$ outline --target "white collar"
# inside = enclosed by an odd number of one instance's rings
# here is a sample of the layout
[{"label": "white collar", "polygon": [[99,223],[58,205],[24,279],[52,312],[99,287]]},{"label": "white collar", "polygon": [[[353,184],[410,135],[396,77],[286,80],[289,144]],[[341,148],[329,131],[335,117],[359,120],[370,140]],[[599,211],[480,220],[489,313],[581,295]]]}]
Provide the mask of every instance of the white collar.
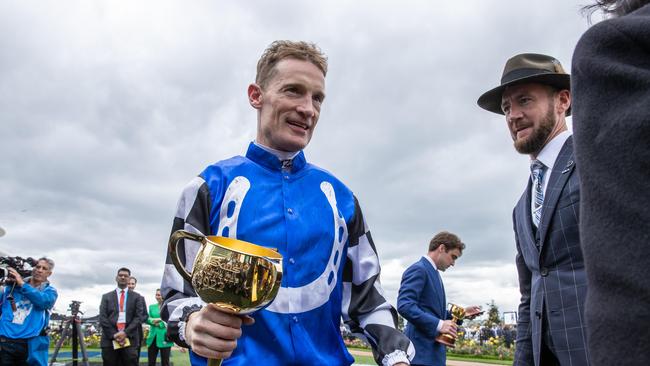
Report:
[{"label": "white collar", "polygon": [[562,132],[556,136],[544,146],[540,152],[535,159],[543,163],[548,169],[552,169],[559,154],[563,146],[567,139],[571,136],[571,132],[567,130]]}]

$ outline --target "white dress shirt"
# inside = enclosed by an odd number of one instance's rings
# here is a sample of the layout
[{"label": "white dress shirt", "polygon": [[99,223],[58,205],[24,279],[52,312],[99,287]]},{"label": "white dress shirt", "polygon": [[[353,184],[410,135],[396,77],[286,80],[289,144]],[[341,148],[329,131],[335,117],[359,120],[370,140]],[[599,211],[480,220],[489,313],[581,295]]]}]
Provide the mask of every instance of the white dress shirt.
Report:
[{"label": "white dress shirt", "polygon": [[[552,169],[566,140],[572,135],[570,131],[563,131],[545,145],[535,159],[539,161],[545,166],[543,178],[542,179],[542,189],[544,193],[544,197],[546,197],[546,192]],[[530,205],[531,213],[531,217],[534,216],[534,193],[532,193]]]}]

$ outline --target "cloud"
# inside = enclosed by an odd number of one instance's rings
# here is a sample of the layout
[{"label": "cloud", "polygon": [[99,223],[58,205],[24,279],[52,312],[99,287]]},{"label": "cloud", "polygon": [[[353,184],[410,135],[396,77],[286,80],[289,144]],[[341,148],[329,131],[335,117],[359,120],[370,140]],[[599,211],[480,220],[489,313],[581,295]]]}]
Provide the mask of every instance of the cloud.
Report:
[{"label": "cloud", "polygon": [[20,256],[50,255],[57,263],[52,280],[61,295],[56,309],[65,310],[72,299],[83,301],[82,309],[91,315],[98,307],[100,294],[112,290],[117,267],[129,266],[140,280],[139,289],[153,302],[153,292],[159,284],[172,217],[181,188],[208,164],[244,152],[248,142],[255,137],[256,118],[246,99],[246,86],[254,80],[256,61],[266,45],[276,39],[303,39],[317,42],[329,56],[328,93],[313,141],[306,151],[308,159],[338,175],[357,194],[377,245],[384,268],[382,283],[393,303],[403,270],[425,252],[429,240],[438,230],[453,230],[469,246],[457,267],[445,274],[449,298],[464,304],[483,304],[493,299],[506,311],[518,303],[511,212],[527,181],[527,158],[514,152],[502,118],[479,109],[474,103],[480,94],[498,84],[504,61],[517,52],[553,53],[568,69],[574,45],[587,26],[576,1],[537,1],[403,2],[367,1],[287,2],[140,1],[136,3],[69,1],[42,2],[38,7],[22,2],[0,3],[0,131],[0,224],[8,233],[0,239],[0,250]]}]

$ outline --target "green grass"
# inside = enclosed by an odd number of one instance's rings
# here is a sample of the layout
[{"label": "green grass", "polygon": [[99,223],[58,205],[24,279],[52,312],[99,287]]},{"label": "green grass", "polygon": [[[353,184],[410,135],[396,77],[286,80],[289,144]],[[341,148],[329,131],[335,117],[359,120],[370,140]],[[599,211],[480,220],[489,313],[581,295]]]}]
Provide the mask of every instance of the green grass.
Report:
[{"label": "green grass", "polygon": [[370,365],[375,365],[376,363],[373,357],[371,356],[367,356],[353,355],[353,356],[355,359],[355,363]]},{"label": "green grass", "polygon": [[187,352],[183,352],[176,350],[172,350],[170,360],[173,364],[175,366],[190,366],[189,357],[189,353]]},{"label": "green grass", "polygon": [[[188,353],[182,353],[179,351],[172,351],[171,356],[171,362],[176,366],[190,366],[189,357]],[[375,365],[376,363],[372,356],[360,356],[352,355],[355,359],[355,363],[371,365]]]},{"label": "green grass", "polygon": [[486,358],[473,357],[469,356],[463,356],[453,355],[447,354],[447,359],[451,360],[462,361],[481,363],[489,364],[506,365],[512,365],[514,361],[510,360],[502,360]]},{"label": "green grass", "polygon": [[[499,360],[464,356],[451,355],[447,354],[447,359],[452,360],[464,361],[500,365],[512,365],[512,361]],[[171,351],[171,362],[176,366],[190,366],[189,355],[187,352],[182,352],[175,349]],[[355,359],[355,363],[371,365],[375,365],[376,364],[372,356],[356,355],[352,355]],[[101,356],[89,358],[90,361],[101,361]],[[370,349],[350,347],[352,349],[366,351],[370,352]],[[71,347],[62,347],[61,352],[66,351],[71,351]],[[101,349],[97,348],[89,348],[88,351],[96,351],[101,352]],[[57,356],[57,362],[62,362],[66,360]],[[146,357],[141,357],[139,361],[144,362],[147,361]],[[51,357],[53,353],[53,349],[51,348],[48,356]],[[81,360],[81,351],[79,348],[79,360]],[[142,348],[142,350],[146,350],[146,348]]]}]

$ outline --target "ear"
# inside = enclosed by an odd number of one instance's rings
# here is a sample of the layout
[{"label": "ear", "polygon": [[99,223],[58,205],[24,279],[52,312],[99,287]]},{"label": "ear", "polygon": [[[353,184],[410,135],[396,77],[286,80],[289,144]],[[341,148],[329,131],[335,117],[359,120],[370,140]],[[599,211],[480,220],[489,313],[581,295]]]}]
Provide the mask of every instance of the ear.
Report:
[{"label": "ear", "polygon": [[260,86],[254,83],[250,84],[247,91],[249,102],[252,107],[256,109],[261,109],[263,100],[263,95],[262,90]]},{"label": "ear", "polygon": [[572,100],[571,101],[571,96],[570,91],[565,89],[566,90],[562,90],[557,93],[558,101],[557,107],[558,109],[558,113],[563,116],[565,115],[567,110],[570,108]]}]

